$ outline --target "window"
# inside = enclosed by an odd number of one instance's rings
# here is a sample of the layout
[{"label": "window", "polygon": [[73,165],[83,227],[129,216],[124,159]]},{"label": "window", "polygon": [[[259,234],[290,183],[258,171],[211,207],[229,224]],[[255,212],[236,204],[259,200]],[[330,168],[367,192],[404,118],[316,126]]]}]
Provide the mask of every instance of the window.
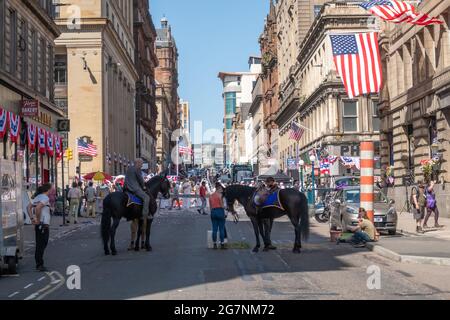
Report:
[{"label": "window", "polygon": [[109,8],[109,4],[107,1],[106,6],[106,17],[109,18],[109,13],[110,15]]},{"label": "window", "polygon": [[4,55],[5,39],[4,35],[5,17],[5,0],[0,0],[0,68],[2,68],[4,64]]},{"label": "window", "polygon": [[372,100],[372,108],[373,112],[372,123],[373,131],[375,132],[379,132],[380,130],[380,124],[378,100]]},{"label": "window", "polygon": [[10,28],[11,32],[10,37],[11,41],[10,42],[10,60],[9,64],[10,68],[10,74],[14,77],[17,69],[17,19],[17,15],[16,11],[12,10],[10,10]]},{"label": "window", "polygon": [[28,31],[27,24],[25,20],[21,20],[21,34],[19,38],[19,42],[18,44],[20,52],[21,58],[21,67],[22,65],[21,74],[21,80],[25,83],[27,83],[28,75],[28,51],[27,44],[26,39],[27,41]]},{"label": "window", "polygon": [[47,44],[44,38],[41,38],[40,43],[40,48],[41,46],[40,53],[41,51],[40,72],[39,74],[40,78],[40,91],[44,96],[46,93],[46,74],[45,69],[46,71],[46,66]]},{"label": "window", "polygon": [[32,86],[36,91],[37,89],[37,85],[38,73],[37,69],[38,61],[38,45],[37,32],[34,30],[31,31],[32,43]]},{"label": "window", "polygon": [[314,17],[317,17],[320,13],[322,6],[320,5],[314,5]]},{"label": "window", "polygon": [[344,101],[343,106],[343,128],[344,132],[355,132],[359,129],[357,124],[358,120],[357,109],[357,102],[355,101]]},{"label": "window", "polygon": [[63,85],[67,84],[67,56],[65,55],[56,55],[55,57],[54,72],[54,80],[55,84],[59,85]]},{"label": "window", "polygon": [[226,115],[233,115],[236,111],[236,93],[234,92],[228,92],[230,93],[225,93]]},{"label": "window", "polygon": [[56,106],[60,108],[65,114],[66,116],[68,113],[68,99],[66,98],[54,98]]}]

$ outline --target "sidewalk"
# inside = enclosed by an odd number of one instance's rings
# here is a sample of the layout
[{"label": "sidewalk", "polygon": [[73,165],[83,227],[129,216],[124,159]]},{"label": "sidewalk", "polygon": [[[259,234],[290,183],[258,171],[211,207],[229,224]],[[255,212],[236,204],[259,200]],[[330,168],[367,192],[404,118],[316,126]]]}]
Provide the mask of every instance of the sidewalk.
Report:
[{"label": "sidewalk", "polygon": [[[424,234],[417,234],[415,221],[411,213],[402,213],[399,217],[398,227],[397,227],[399,234],[396,236],[381,236],[380,241],[376,243],[370,243],[366,246],[371,250],[387,258],[400,262],[424,264],[445,265],[450,267],[450,219],[446,218],[439,218],[439,224],[446,226],[442,229],[431,229]],[[427,224],[434,225],[434,220],[432,216]]]}]

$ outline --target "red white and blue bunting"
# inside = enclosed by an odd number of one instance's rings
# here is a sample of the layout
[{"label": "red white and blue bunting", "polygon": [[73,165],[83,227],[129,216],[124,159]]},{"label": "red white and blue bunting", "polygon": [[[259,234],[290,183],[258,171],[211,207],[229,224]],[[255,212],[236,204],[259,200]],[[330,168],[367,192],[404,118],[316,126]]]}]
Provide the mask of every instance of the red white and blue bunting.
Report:
[{"label": "red white and blue bunting", "polygon": [[54,142],[56,155],[57,158],[61,158],[60,157],[62,153],[62,150],[61,145],[62,145],[61,141],[61,137],[60,136],[55,134],[54,138]]},{"label": "red white and blue bunting", "polygon": [[46,132],[44,129],[40,128],[38,128],[38,148],[39,153],[43,155],[44,154],[46,153]]},{"label": "red white and blue bunting", "polygon": [[47,153],[49,157],[53,157],[54,153],[54,135],[52,133],[48,132],[47,133],[47,138],[46,136],[47,146]]},{"label": "red white and blue bunting", "polygon": [[28,128],[27,132],[28,138],[28,143],[31,154],[32,153],[35,151],[36,146],[37,132],[37,127],[33,124],[28,124]]},{"label": "red white and blue bunting", "polygon": [[3,139],[6,134],[8,126],[8,112],[5,110],[1,108],[0,109],[0,139]]},{"label": "red white and blue bunting", "polygon": [[15,115],[14,113],[10,112],[9,115],[9,121],[10,135],[10,139],[12,143],[17,143],[20,136],[20,128],[21,120],[19,115]]}]

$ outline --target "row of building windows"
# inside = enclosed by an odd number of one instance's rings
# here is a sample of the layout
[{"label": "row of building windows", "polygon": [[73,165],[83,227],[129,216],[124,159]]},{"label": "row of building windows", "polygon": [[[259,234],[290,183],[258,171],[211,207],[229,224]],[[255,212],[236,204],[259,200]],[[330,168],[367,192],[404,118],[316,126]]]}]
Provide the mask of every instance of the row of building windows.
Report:
[{"label": "row of building windows", "polygon": [[53,99],[53,90],[51,90],[53,83],[52,71],[53,65],[53,44],[37,31],[27,20],[25,16],[21,16],[13,6],[6,8],[6,1],[0,0],[0,68],[4,70],[9,74],[49,99]]}]

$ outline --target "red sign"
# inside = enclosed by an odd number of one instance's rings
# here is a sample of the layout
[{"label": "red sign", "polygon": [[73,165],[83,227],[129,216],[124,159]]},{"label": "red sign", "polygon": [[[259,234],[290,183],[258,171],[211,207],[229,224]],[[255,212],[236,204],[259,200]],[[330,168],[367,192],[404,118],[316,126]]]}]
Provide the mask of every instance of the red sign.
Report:
[{"label": "red sign", "polygon": [[22,104],[21,113],[22,116],[32,117],[40,115],[39,114],[39,101],[37,100],[22,100]]}]

